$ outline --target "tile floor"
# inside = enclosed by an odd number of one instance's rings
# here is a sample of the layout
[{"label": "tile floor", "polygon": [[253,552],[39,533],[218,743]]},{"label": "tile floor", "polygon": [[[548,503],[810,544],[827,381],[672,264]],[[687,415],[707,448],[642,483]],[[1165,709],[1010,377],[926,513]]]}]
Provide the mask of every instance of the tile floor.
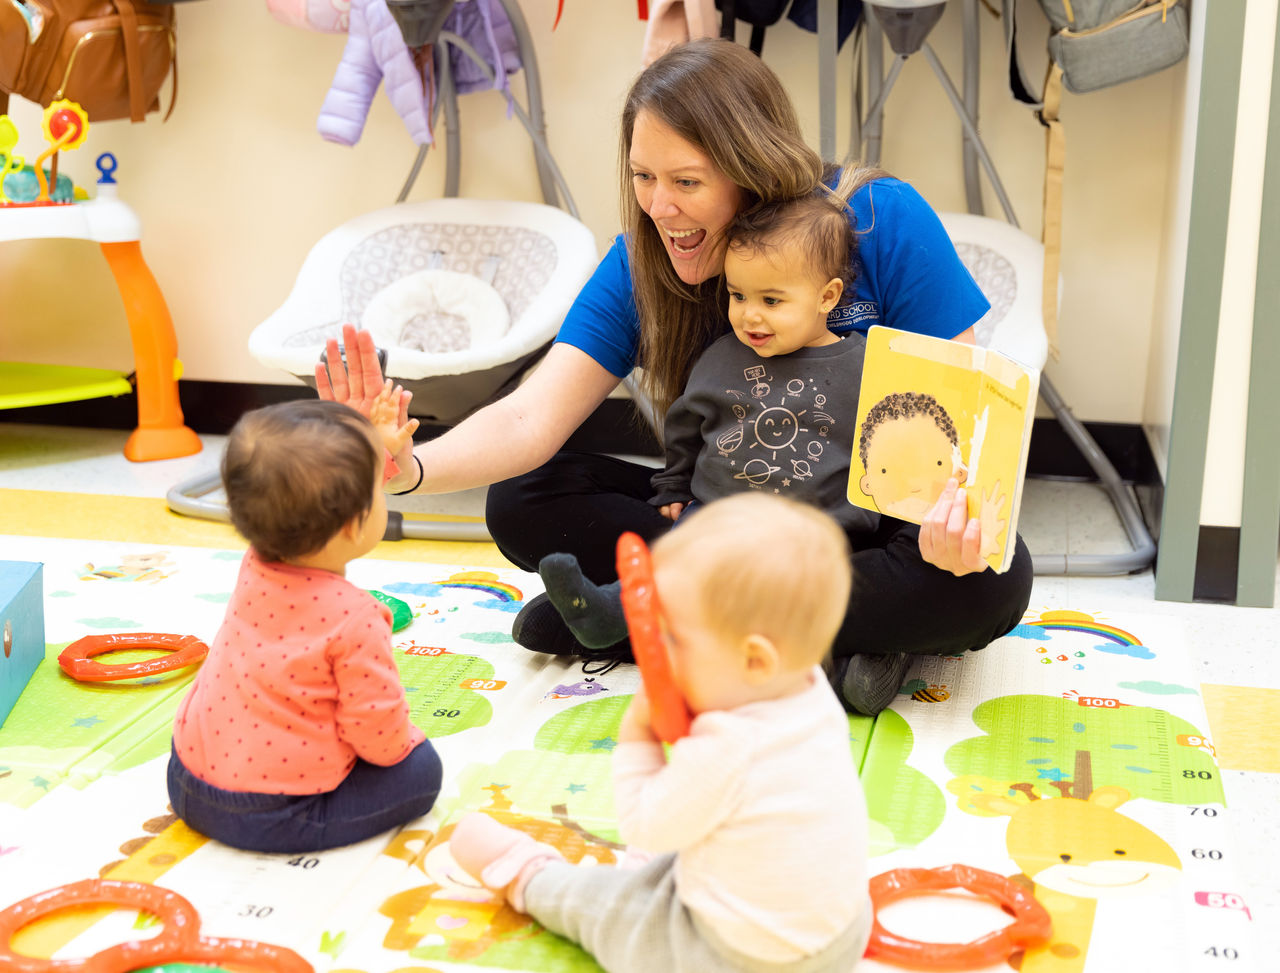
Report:
[{"label": "tile floor", "polygon": [[[1037,577],[1032,595],[1031,609],[1066,608],[1171,615],[1183,619],[1204,685],[1280,690],[1280,610],[1155,601],[1153,571],[1118,577]],[[191,457],[133,465],[122,457],[125,432],[0,423],[0,500],[5,489],[163,498],[173,486],[215,471],[224,436],[203,436],[204,452]],[[1280,814],[1280,773],[1275,772],[1275,740],[1269,739],[1280,723],[1275,694],[1263,693],[1251,697],[1258,706],[1261,748],[1271,755],[1260,763],[1268,770],[1222,768],[1241,862],[1240,876],[1254,920],[1257,957],[1280,957]],[[1094,485],[1031,480],[1026,487],[1019,527],[1031,550],[1076,553],[1110,553],[1127,549],[1127,540],[1104,492]],[[406,512],[481,515],[484,489],[444,497],[398,498],[391,505]],[[1213,696],[1205,690],[1206,705],[1214,719]],[[5,512],[0,501],[0,536],[5,533]],[[1274,968],[1262,958],[1255,964],[1258,970]]]}]

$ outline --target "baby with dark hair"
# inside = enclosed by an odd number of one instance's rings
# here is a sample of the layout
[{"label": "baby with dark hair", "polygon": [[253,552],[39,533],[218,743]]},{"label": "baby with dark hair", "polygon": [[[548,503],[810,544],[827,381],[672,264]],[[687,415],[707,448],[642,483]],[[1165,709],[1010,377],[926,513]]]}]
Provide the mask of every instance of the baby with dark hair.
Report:
[{"label": "baby with dark hair", "polygon": [[412,721],[391,650],[391,616],[385,605],[344,578],[347,563],[372,551],[385,531],[387,462],[413,434],[417,420],[399,421],[400,390],[388,382],[374,403],[370,420],[344,404],[317,400],[294,401],[247,412],[232,430],[221,465],[232,523],[249,543],[224,619],[201,670],[177,712],[167,785],[174,812],[195,830],[234,847],[263,852],[308,852],[356,842],[427,813],[439,792],[442,772],[439,756]]},{"label": "baby with dark hair", "polygon": [[[803,501],[826,511],[846,532],[855,551],[872,542],[880,526],[880,515],[847,501],[866,338],[840,323],[857,242],[840,196],[819,192],[740,212],[727,229],[724,277],[730,332],[712,342],[695,365],[680,396],[668,410],[664,425],[665,468],[651,476],[652,504],[673,524],[695,514],[700,505],[743,492],[760,492]],[[586,577],[573,553],[551,553],[537,565],[547,591],[524,606],[513,626],[513,638],[522,645],[558,651],[615,651],[627,634],[616,582],[598,586]],[[875,716],[895,698],[910,661],[906,653],[865,653],[854,622],[844,643],[837,637],[830,668],[832,683],[848,710]]]}]

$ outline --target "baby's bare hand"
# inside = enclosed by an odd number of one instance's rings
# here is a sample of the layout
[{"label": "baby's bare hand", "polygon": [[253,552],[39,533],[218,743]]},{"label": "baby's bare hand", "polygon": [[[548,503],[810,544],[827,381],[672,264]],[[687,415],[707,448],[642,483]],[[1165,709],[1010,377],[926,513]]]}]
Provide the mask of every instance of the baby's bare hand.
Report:
[{"label": "baby's bare hand", "polygon": [[649,742],[658,740],[651,724],[651,708],[642,685],[636,690],[627,709],[624,713],[619,730],[619,742]]},{"label": "baby's bare hand", "polygon": [[398,411],[398,397],[401,390],[399,386],[393,386],[391,379],[386,379],[383,383],[371,404],[369,417],[371,422],[378,427],[395,423]]},{"label": "baby's bare hand", "polygon": [[419,425],[418,419],[407,417],[407,403],[410,393],[405,392],[401,386],[395,385],[389,380],[385,380],[382,387],[370,404],[370,420],[375,427],[385,448],[403,469],[411,464],[409,455],[412,445],[412,437]]}]

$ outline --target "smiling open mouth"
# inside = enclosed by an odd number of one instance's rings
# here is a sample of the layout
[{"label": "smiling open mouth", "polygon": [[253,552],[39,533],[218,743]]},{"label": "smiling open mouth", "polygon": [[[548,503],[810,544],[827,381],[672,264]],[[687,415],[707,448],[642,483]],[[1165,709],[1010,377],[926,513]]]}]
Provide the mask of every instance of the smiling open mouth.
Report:
[{"label": "smiling open mouth", "polygon": [[695,229],[682,231],[664,231],[670,239],[674,250],[678,253],[685,254],[694,252],[699,248],[706,238],[706,229]]}]

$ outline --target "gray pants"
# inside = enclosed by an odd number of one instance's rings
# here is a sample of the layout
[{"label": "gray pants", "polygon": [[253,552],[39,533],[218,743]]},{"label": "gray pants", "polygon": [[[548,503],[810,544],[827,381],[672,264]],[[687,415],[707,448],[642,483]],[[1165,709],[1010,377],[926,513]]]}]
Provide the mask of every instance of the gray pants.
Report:
[{"label": "gray pants", "polygon": [[869,899],[858,920],[821,953],[790,963],[763,962],[735,951],[687,909],[676,895],[673,853],[656,857],[638,869],[621,869],[611,866],[576,866],[563,862],[549,862],[530,879],[524,890],[525,910],[549,930],[582,945],[608,973],[840,973],[852,971],[865,950],[871,925],[871,905]]}]

